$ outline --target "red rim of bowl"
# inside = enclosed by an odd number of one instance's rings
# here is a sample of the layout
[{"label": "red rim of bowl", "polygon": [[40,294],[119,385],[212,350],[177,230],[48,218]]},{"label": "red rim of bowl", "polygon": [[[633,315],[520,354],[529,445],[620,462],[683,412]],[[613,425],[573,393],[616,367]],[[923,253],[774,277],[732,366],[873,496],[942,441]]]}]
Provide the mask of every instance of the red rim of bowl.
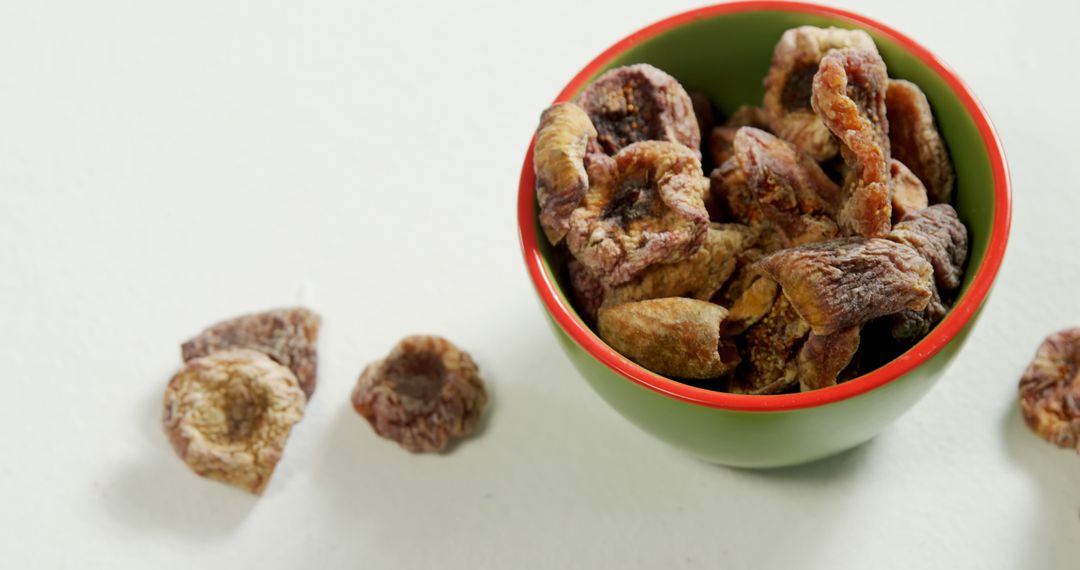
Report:
[{"label": "red rim of bowl", "polygon": [[783,11],[825,16],[846,20],[880,34],[902,46],[941,76],[960,99],[976,124],[991,162],[994,182],[994,209],[992,229],[986,254],[966,294],[930,334],[906,352],[881,368],[836,386],[803,393],[762,396],[732,394],[694,387],[656,374],[630,361],[609,347],[574,315],[573,309],[562,300],[545,271],[537,240],[534,204],[533,142],[529,146],[521,175],[518,202],[518,217],[521,245],[530,276],[546,309],[563,330],[593,357],[626,379],[665,396],[701,406],[742,411],[783,411],[819,406],[842,401],[878,388],[906,374],[936,354],[956,336],[976,313],[988,294],[1003,259],[1011,222],[1011,192],[1007,167],[1000,141],[984,110],[974,96],[952,70],[922,46],[891,28],[868,18],[843,10],[801,2],[748,1],[714,5],[681,13],[648,26],[617,42],[585,66],[560,93],[555,102],[566,101],[609,61],[632,46],[684,24],[712,16],[751,11]]}]

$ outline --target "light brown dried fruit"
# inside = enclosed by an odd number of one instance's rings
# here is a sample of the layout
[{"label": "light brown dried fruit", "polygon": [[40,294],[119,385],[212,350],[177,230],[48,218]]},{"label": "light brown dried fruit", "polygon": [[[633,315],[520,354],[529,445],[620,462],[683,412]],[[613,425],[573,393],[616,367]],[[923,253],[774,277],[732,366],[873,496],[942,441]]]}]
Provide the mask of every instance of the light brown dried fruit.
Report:
[{"label": "light brown dried fruit", "polygon": [[816,162],[801,153],[792,145],[764,131],[750,127],[739,128],[734,141],[735,157],[750,192],[763,216],[779,231],[783,247],[826,240],[837,236],[838,230],[830,216],[840,208],[844,200],[839,187],[829,179]]},{"label": "light brown dried fruit", "polygon": [[828,128],[824,125],[811,105],[812,85],[822,59],[831,50],[852,47],[876,51],[876,47],[869,35],[860,30],[846,30],[832,27],[824,29],[810,26],[803,26],[785,31],[775,48],[771,66],[764,82],[766,92],[763,104],[771,131],[781,138],[792,143],[816,161],[824,161],[836,155],[839,149],[838,143]]},{"label": "light brown dried fruit", "polygon": [[769,130],[769,120],[767,115],[763,108],[748,105],[740,105],[725,122],[723,126],[738,128],[747,126],[765,130]]},{"label": "light brown dried fruit", "polygon": [[1035,357],[1020,380],[1019,389],[1021,411],[1026,424],[1042,438],[1060,447],[1076,449],[1080,453],[1080,351],[1080,328],[1071,328],[1049,335],[1037,350]]},{"label": "light brown dried fruit", "polygon": [[536,178],[536,191],[539,208],[539,219],[546,236],[553,245],[559,243],[567,232],[570,214],[578,207],[589,187],[589,178],[585,167],[588,144],[596,140],[597,132],[584,111],[574,103],[559,103],[545,110],[541,116],[534,148],[534,170]]},{"label": "light brown dried fruit", "polygon": [[880,237],[885,235],[891,227],[891,199],[889,175],[890,156],[885,98],[888,82],[886,66],[874,49],[841,49],[830,52],[821,59],[819,70],[814,77],[811,100],[813,109],[821,118],[824,124],[840,141],[842,154],[849,169],[845,189],[848,197],[837,218],[846,233],[870,237]]},{"label": "light brown dried fruit", "polygon": [[696,153],[700,152],[701,135],[691,99],[683,87],[670,75],[648,64],[637,64],[612,69],[604,73],[582,91],[575,100],[588,114],[598,133],[598,143],[605,153],[612,155],[632,143],[650,140],[680,143]]},{"label": "light brown dried fruit", "polygon": [[657,373],[681,378],[698,379],[714,378],[726,374],[738,364],[739,356],[732,343],[720,338],[719,327],[727,313],[726,309],[705,301],[675,297],[640,301],[602,308],[599,315],[599,336],[618,352],[637,363]]},{"label": "light brown dried fruit", "polygon": [[722,331],[725,336],[732,336],[742,333],[765,316],[773,306],[779,291],[779,285],[769,277],[758,274],[733,302],[730,306],[729,313]]},{"label": "light brown dried fruit", "polygon": [[849,364],[858,349],[860,341],[860,326],[854,326],[830,335],[822,336],[811,333],[798,354],[798,370],[801,391],[808,391],[835,385],[840,374]]},{"label": "light brown dried fruit", "polygon": [[190,359],[170,381],[164,395],[163,426],[177,455],[197,474],[236,486],[257,495],[262,493],[281,457],[292,427],[302,419],[306,398],[294,373],[261,352],[245,349],[216,351],[208,356]]},{"label": "light brown dried fruit", "polygon": [[321,319],[317,314],[304,307],[280,309],[245,315],[217,323],[181,345],[182,358],[186,361],[208,355],[220,350],[236,348],[245,348],[260,351],[279,363],[291,369],[296,376],[305,395],[310,399],[316,387],[317,373],[317,340]]},{"label": "light brown dried fruit", "polygon": [[439,452],[444,450],[452,439],[466,436],[473,430],[487,403],[487,392],[471,357],[444,338],[436,336],[410,336],[401,340],[384,359],[371,363],[363,370],[352,393],[352,403],[357,412],[366,419],[379,436],[395,441],[403,448],[413,452]]},{"label": "light brown dried fruit", "polygon": [[795,386],[798,381],[798,372],[796,359],[799,348],[810,331],[809,325],[783,296],[778,296],[766,316],[746,331],[742,338],[742,354],[746,360],[729,383],[729,390],[734,393],[760,395],[781,393]]},{"label": "light brown dried fruit", "polygon": [[579,208],[572,213],[566,240],[570,251],[587,269],[607,286],[616,286],[631,280],[653,264],[681,262],[695,253],[703,243],[709,223],[703,200],[704,193],[708,191],[708,180],[703,177],[699,160],[693,151],[677,143],[646,141],[627,146],[614,156],[615,171],[610,179],[601,184],[594,181]]},{"label": "light brown dried fruit", "polygon": [[755,242],[757,236],[749,227],[736,224],[711,224],[702,247],[689,258],[680,262],[652,266],[633,281],[611,289],[602,303],[607,306],[642,300],[669,297],[688,297],[707,301],[726,283],[736,268],[737,255]]},{"label": "light brown dried fruit", "polygon": [[893,156],[907,165],[924,184],[932,203],[950,203],[955,182],[955,173],[943,140],[935,124],[932,111],[925,95],[918,86],[908,81],[893,79],[889,81],[886,101],[888,110],[889,132]]},{"label": "light brown dried fruit", "polygon": [[854,326],[861,325],[874,318],[899,312],[905,309],[924,310],[932,295],[933,267],[912,248],[884,239],[855,237],[806,245],[773,253],[759,262],[757,266],[779,283],[785,296],[818,336],[826,336]]},{"label": "light brown dried fruit", "polygon": [[895,225],[906,216],[927,208],[928,204],[927,192],[921,181],[900,161],[893,158],[890,162],[890,173],[892,216],[892,220]]},{"label": "light brown dried fruit", "polygon": [[939,290],[945,294],[953,291],[960,286],[968,251],[967,229],[959,219],[954,208],[947,204],[936,204],[920,211],[907,215],[890,233],[887,239],[910,246],[933,265],[935,282]]}]

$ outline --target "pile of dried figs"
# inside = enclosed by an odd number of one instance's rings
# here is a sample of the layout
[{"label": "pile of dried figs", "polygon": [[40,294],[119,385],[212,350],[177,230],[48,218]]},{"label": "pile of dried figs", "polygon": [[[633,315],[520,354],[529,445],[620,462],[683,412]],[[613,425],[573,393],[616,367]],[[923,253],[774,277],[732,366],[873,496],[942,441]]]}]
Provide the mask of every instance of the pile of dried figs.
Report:
[{"label": "pile of dried figs", "polygon": [[712,124],[717,113],[703,94],[689,94],[675,78],[646,63],[610,69],[585,88],[573,102],[556,104],[542,113],[533,150],[540,224],[548,240],[564,252],[577,310],[611,347],[649,370],[704,387],[744,394],[774,394],[832,386],[880,366],[919,340],[945,315],[962,282],[968,250],[968,233],[951,204],[956,176],[925,94],[913,83],[890,78],[873,41],[864,31],[804,26],[786,31],[776,46],[761,107],[741,106],[723,124]]}]

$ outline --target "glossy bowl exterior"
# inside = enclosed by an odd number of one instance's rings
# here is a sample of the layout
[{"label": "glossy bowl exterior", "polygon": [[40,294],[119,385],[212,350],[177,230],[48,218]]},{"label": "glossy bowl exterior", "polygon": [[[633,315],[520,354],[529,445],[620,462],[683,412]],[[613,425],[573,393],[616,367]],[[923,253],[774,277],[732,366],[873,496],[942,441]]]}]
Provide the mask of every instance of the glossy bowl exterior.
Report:
[{"label": "glossy bowl exterior", "polygon": [[862,28],[873,36],[892,76],[912,80],[927,93],[956,166],[958,182],[956,206],[971,235],[971,255],[960,297],[946,318],[923,340],[884,367],[838,386],[806,393],[774,396],[735,395],[694,388],[644,370],[607,347],[579,318],[564,294],[565,263],[543,237],[537,226],[531,144],[523,169],[519,191],[519,221],[525,262],[560,342],[572,362],[596,392],[632,423],[658,438],[705,460],[743,467],[774,467],[811,461],[851,448],[875,436],[915,404],[939,379],[960,349],[988,294],[1004,254],[1010,225],[1011,203],[1008,175],[1001,147],[983,110],[956,76],[926,50],[895,31],[857,15],[816,5],[782,2],[742,2],[702,8],[666,19],[631,35],[600,55],[572,80],[556,100],[570,100],[583,86],[608,68],[639,62],[651,63],[677,77],[689,90],[704,91],[727,114],[741,104],[762,100],[762,81],[769,64],[773,47],[783,30],[803,24]]}]

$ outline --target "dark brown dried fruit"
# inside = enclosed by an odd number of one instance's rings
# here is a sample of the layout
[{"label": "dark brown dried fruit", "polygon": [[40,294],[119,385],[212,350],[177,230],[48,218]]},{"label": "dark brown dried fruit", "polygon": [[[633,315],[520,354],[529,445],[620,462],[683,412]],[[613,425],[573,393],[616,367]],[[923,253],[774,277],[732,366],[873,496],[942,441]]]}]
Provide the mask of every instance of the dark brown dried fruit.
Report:
[{"label": "dark brown dried fruit", "polygon": [[785,296],[818,336],[826,336],[854,326],[862,325],[872,319],[907,309],[924,310],[932,295],[933,281],[933,267],[912,248],[885,239],[841,238],[840,239],[802,246],[773,253],[759,262],[757,266],[779,283]]},{"label": "dark brown dried fruit", "polygon": [[553,245],[559,243],[567,232],[570,214],[577,208],[589,188],[589,179],[585,164],[588,145],[596,139],[597,133],[585,112],[573,103],[560,103],[549,108],[542,114],[534,148],[534,170],[536,178],[536,191],[539,208],[539,219],[546,236]]},{"label": "dark brown dried fruit", "polygon": [[735,224],[711,224],[702,247],[689,258],[681,262],[655,265],[644,272],[635,280],[611,289],[604,300],[604,305],[610,306],[641,300],[670,297],[687,297],[708,301],[727,281],[735,270],[738,254],[753,244],[757,235],[747,226]]},{"label": "dark brown dried fruit", "polygon": [[205,356],[216,351],[235,348],[245,348],[260,351],[279,363],[291,369],[296,376],[305,395],[310,399],[316,387],[317,371],[317,338],[321,320],[317,314],[305,308],[297,307],[244,315],[215,324],[182,344],[181,349],[183,361]]},{"label": "dark brown dried fruit", "polygon": [[574,293],[575,306],[580,311],[583,318],[590,323],[594,323],[598,312],[604,301],[607,294],[607,288],[579,262],[571,257],[568,263],[568,269],[571,287]]},{"label": "dark brown dried fruit", "polygon": [[704,193],[708,191],[708,180],[703,177],[699,160],[694,152],[678,143],[646,141],[627,146],[614,156],[615,170],[610,179],[601,184],[594,181],[579,208],[572,213],[566,240],[570,252],[594,275],[607,286],[616,286],[631,280],[653,264],[681,262],[695,253],[704,241],[709,221],[703,202]]},{"label": "dark brown dried fruit", "polygon": [[810,331],[808,323],[800,317],[784,296],[778,296],[766,316],[747,330],[742,338],[744,363],[729,384],[729,391],[742,394],[776,394],[792,388],[799,380],[796,359],[799,348]]},{"label": "dark brown dried fruit", "polygon": [[907,216],[890,232],[888,239],[910,246],[932,264],[936,285],[941,292],[946,294],[960,287],[968,251],[967,229],[958,218],[955,209],[947,204],[937,204]]},{"label": "dark brown dried fruit", "polygon": [[713,107],[712,103],[707,95],[701,92],[690,92],[689,95],[692,103],[692,107],[699,127],[699,137],[711,131],[715,123]]},{"label": "dark brown dried fruit", "polygon": [[893,158],[890,162],[890,180],[891,188],[892,220],[895,225],[906,216],[927,208],[928,204],[927,192],[921,181],[900,161]]},{"label": "dark brown dried fruit", "polygon": [[637,64],[612,69],[604,73],[582,91],[575,100],[588,114],[598,133],[598,143],[605,153],[612,155],[632,143],[651,140],[679,143],[700,153],[701,135],[690,97],[682,86],[670,75],[648,64]]},{"label": "dark brown dried fruit", "polygon": [[394,441],[411,452],[439,452],[444,450],[452,439],[466,436],[473,430],[487,403],[487,392],[472,358],[447,340],[437,336],[410,336],[401,340],[385,358],[368,365],[361,374],[352,394],[352,403],[357,412],[366,419],[380,436]]},{"label": "dark brown dried fruit", "polygon": [[835,385],[840,374],[849,364],[858,349],[860,341],[860,326],[854,326],[830,335],[822,336],[811,333],[798,354],[798,370],[801,391],[809,391]]},{"label": "dark brown dried fruit", "polygon": [[1020,407],[1026,424],[1042,438],[1060,447],[1076,449],[1080,453],[1080,351],[1080,328],[1072,328],[1057,332],[1047,337],[1037,350],[1035,357],[1019,382]]},{"label": "dark brown dried fruit", "polygon": [[837,227],[830,217],[844,203],[840,188],[828,178],[815,161],[802,154],[792,145],[764,131],[750,127],[739,128],[734,141],[735,157],[746,183],[761,213],[781,233],[783,247],[826,240],[837,236]]},{"label": "dark brown dried fruit", "polygon": [[714,165],[721,165],[734,155],[733,143],[737,132],[741,127],[748,126],[763,130],[768,130],[768,120],[764,112],[761,108],[743,105],[734,112],[722,126],[715,127],[708,131],[701,131],[709,134],[708,147]]},{"label": "dark brown dried fruit", "polygon": [[844,49],[831,51],[821,59],[820,67],[813,80],[812,105],[826,126],[840,141],[842,155],[850,170],[845,186],[848,197],[837,219],[846,233],[870,237],[880,237],[888,233],[891,226],[891,199],[889,175],[889,163],[890,157],[885,99],[888,81],[885,65],[875,49]]},{"label": "dark brown dried fruit", "polygon": [[726,309],[704,301],[682,298],[665,298],[626,303],[601,309],[599,316],[599,336],[617,351],[646,368],[658,373],[683,378],[699,379],[714,378],[726,374],[738,364],[739,356],[732,343],[719,337],[719,327],[727,313]]},{"label": "dark brown dried fruit", "polygon": [[814,160],[823,161],[835,156],[839,149],[838,143],[811,106],[812,85],[822,59],[831,50],[852,47],[876,51],[876,47],[869,35],[862,31],[803,26],[785,31],[775,48],[771,66],[764,82],[766,91],[763,104],[771,131],[781,138],[791,142]]},{"label": "dark brown dried fruit", "polygon": [[888,112],[889,132],[893,156],[907,165],[924,184],[932,203],[950,203],[955,181],[955,173],[943,140],[937,128],[926,96],[917,85],[907,81],[894,79],[889,81],[886,100]]},{"label": "dark brown dried fruit", "polygon": [[738,161],[733,156],[713,171],[710,176],[710,192],[724,218],[731,219],[750,226],[758,226],[765,220],[753,194],[747,185],[745,177]]},{"label": "dark brown dried fruit", "polygon": [[262,493],[281,457],[292,427],[302,419],[307,400],[293,372],[261,352],[247,349],[230,349],[191,359],[170,381],[164,395],[163,426],[177,455],[197,474],[236,486],[257,495]]}]

